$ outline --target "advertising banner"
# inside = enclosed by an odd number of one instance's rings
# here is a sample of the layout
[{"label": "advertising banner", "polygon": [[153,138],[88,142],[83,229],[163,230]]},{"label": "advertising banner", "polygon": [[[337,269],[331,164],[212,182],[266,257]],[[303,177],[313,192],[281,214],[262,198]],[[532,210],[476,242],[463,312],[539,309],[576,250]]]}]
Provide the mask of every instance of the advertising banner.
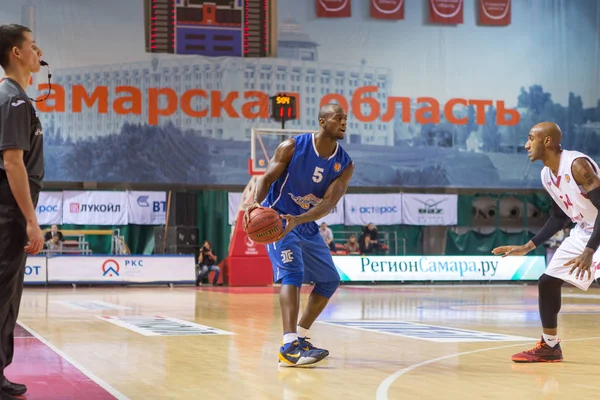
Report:
[{"label": "advertising banner", "polygon": [[[323,221],[329,225],[340,225],[344,224],[344,197],[342,197],[338,203],[334,208],[330,214],[319,220],[315,221],[317,224],[321,224]],[[242,193],[234,192],[228,192],[228,221],[229,225],[234,225],[238,212],[239,204],[242,197]]]},{"label": "advertising banner", "polygon": [[24,283],[27,284],[45,284],[47,279],[47,258],[44,256],[27,256],[27,262],[26,260]]},{"label": "advertising banner", "polygon": [[392,225],[401,224],[402,218],[401,208],[402,204],[402,194],[349,194],[344,196],[345,225],[366,225],[370,223],[377,225]]},{"label": "advertising banner", "polygon": [[39,225],[60,225],[62,222],[63,213],[62,209],[63,203],[63,193],[58,191],[47,192],[44,191],[40,192],[38,202],[35,210]]},{"label": "advertising banner", "polygon": [[404,18],[404,0],[370,0],[370,13],[371,17],[380,19],[403,20]]},{"label": "advertising banner", "polygon": [[146,191],[127,191],[128,203],[128,223],[142,225],[165,225],[166,209],[166,192]]},{"label": "advertising banner", "polygon": [[518,281],[537,280],[545,270],[546,264],[544,256],[518,256],[502,258],[497,256],[376,256],[372,257],[350,256],[334,256],[333,259],[342,281],[477,281]]},{"label": "advertising banner", "polygon": [[434,23],[455,24],[463,24],[464,0],[429,0],[430,22]]},{"label": "advertising banner", "polygon": [[273,282],[273,272],[267,251],[265,245],[258,244],[251,240],[242,227],[244,211],[239,211],[226,260],[225,278],[231,286],[258,286],[271,285]]},{"label": "advertising banner", "polygon": [[503,26],[510,25],[511,21],[511,0],[478,0],[479,16],[479,24],[484,25],[488,25]]},{"label": "advertising banner", "polygon": [[454,194],[418,194],[406,193],[402,195],[402,224],[423,226],[432,225],[441,226],[457,224],[458,206],[458,196]]},{"label": "advertising banner", "polygon": [[338,203],[330,213],[323,218],[314,222],[320,225],[323,221],[328,225],[342,225],[345,223],[344,214],[344,197],[342,197]]},{"label": "advertising banner", "polygon": [[247,233],[243,230],[243,218],[244,212],[240,210],[233,235],[230,242],[230,248],[228,254],[231,257],[244,257],[253,256],[268,257],[265,245],[258,244],[251,240]]},{"label": "advertising banner", "polygon": [[114,191],[65,191],[63,194],[63,224],[89,225],[127,225],[127,193]]},{"label": "advertising banner", "polygon": [[239,205],[242,198],[243,192],[228,192],[228,221],[229,225],[234,225],[238,212]]},{"label": "advertising banner", "polygon": [[351,0],[316,0],[316,11],[317,17],[323,18],[342,17],[351,17]]},{"label": "advertising banner", "polygon": [[[53,39],[44,43],[44,52],[53,55],[51,88],[42,70],[28,90],[33,98],[49,98],[34,104],[43,127],[46,182],[126,182],[144,187],[151,185],[246,187],[253,164],[266,166],[283,137],[276,134],[255,134],[265,129],[280,130],[282,123],[271,118],[270,98],[281,91],[296,99],[296,119],[285,118],[284,129],[307,132],[319,129],[318,112],[325,103],[340,103],[348,116],[346,136],[340,144],[357,163],[350,186],[359,188],[439,188],[507,190],[543,190],[540,174],[543,163],[534,163],[522,152],[523,140],[537,121],[554,121],[565,133],[561,147],[582,151],[600,163],[598,136],[600,132],[600,88],[597,69],[600,44],[598,0],[543,1],[473,0],[316,0],[260,1],[261,9],[247,8],[242,0],[144,1],[105,0],[93,1],[71,0],[49,1],[0,0],[3,19],[35,25],[35,36]],[[84,44],[95,51],[64,52]],[[23,19],[36,15],[43,16],[44,24]],[[566,60],[559,68],[547,68],[557,60]],[[170,27],[157,37],[156,27]],[[115,10],[128,18],[115,18]]]},{"label": "advertising banner", "polygon": [[58,256],[48,258],[48,283],[55,283],[63,282],[76,283],[92,282],[97,283],[149,283],[158,282],[172,283],[193,282],[195,278],[195,261],[193,255],[171,256],[129,256],[110,255],[106,256]]}]

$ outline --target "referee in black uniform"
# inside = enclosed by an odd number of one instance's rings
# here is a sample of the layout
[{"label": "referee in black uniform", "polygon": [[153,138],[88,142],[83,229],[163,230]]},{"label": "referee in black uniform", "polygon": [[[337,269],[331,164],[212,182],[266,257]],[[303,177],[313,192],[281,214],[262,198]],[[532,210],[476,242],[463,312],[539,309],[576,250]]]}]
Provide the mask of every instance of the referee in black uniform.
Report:
[{"label": "referee in black uniform", "polygon": [[14,350],[14,332],[22,294],[27,253],[34,255],[42,251],[44,239],[36,218],[35,209],[44,174],[43,139],[41,124],[34,108],[25,91],[31,79],[31,74],[39,72],[42,53],[37,46],[29,29],[22,25],[0,25],[0,65],[4,70],[5,74],[0,83],[0,374],[0,400],[11,399],[26,392],[26,385],[10,382],[4,375],[4,370],[12,362]]}]

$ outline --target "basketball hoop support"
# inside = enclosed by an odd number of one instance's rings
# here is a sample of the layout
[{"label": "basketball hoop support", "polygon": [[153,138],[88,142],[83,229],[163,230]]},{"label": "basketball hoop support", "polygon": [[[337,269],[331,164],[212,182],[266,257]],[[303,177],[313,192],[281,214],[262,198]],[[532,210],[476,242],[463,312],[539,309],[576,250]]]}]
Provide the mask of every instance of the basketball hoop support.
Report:
[{"label": "basketball hoop support", "polygon": [[264,174],[264,171],[259,170],[255,170],[253,166],[254,162],[252,158],[251,158],[249,159],[248,160],[248,168],[250,176],[255,175],[259,176]]},{"label": "basketball hoop support", "polygon": [[[285,114],[282,118],[281,123],[281,129],[284,130],[285,128]],[[281,135],[280,140],[283,141],[285,140],[285,136],[283,135]]]},{"label": "basketball hoop support", "polygon": [[[257,175],[263,175],[266,169],[266,165],[276,149],[273,142],[267,143],[260,138],[268,139],[269,137],[278,139],[277,144],[288,138],[299,134],[311,132],[311,130],[291,129],[269,128],[252,128],[250,144],[251,152],[250,157],[248,160],[248,171],[250,176]],[[263,160],[264,165],[256,163],[259,158]]]}]

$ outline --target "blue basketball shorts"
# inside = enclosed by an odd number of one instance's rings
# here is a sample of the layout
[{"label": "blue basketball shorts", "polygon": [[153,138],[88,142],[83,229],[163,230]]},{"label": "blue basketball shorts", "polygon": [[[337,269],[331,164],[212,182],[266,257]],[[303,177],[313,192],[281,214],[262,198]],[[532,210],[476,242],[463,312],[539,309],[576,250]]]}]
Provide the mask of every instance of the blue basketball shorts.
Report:
[{"label": "blue basketball shorts", "polygon": [[279,241],[266,246],[269,257],[272,264],[275,283],[294,284],[299,287],[302,283],[337,282],[341,280],[340,276],[336,268],[329,248],[320,234],[317,225],[312,223],[308,223],[297,226]]}]

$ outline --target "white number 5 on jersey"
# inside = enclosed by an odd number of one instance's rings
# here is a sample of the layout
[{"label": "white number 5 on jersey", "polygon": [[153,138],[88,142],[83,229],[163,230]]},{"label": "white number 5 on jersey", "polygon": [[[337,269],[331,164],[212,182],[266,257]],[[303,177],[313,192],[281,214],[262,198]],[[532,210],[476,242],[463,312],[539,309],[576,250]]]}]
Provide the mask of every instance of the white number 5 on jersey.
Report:
[{"label": "white number 5 on jersey", "polygon": [[323,174],[324,169],[316,166],[312,177],[313,182],[318,183],[322,181],[323,177],[322,172]]}]

